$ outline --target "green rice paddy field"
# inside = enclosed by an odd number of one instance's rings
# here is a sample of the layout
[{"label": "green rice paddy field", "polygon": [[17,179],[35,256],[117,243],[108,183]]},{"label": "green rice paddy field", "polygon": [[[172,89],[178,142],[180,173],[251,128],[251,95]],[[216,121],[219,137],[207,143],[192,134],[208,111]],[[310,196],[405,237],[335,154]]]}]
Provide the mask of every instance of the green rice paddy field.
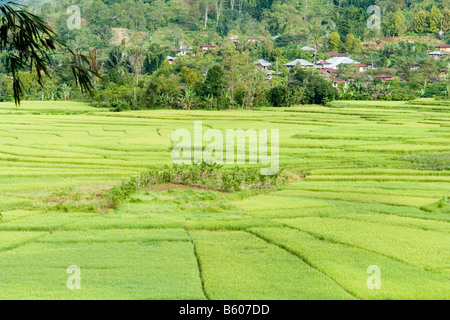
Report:
[{"label": "green rice paddy field", "polygon": [[[335,102],[328,107],[304,106],[243,111],[191,111],[163,110],[114,113],[73,102],[24,102],[19,109],[11,103],[0,103],[0,299],[450,299],[450,211],[447,198],[450,194],[450,105],[432,100],[419,100],[414,102]],[[94,194],[108,189],[149,168],[159,168],[170,163],[171,133],[178,128],[193,130],[193,120],[202,120],[204,129],[280,129],[280,164],[288,174],[307,173],[306,177],[280,186],[276,191],[251,195],[244,193],[226,193],[168,185],[149,188],[138,192],[114,211],[84,213],[82,209],[65,212],[49,208],[49,204],[69,194]],[[68,277],[67,268],[73,264],[81,268],[81,290],[69,290],[66,284]],[[367,267],[377,265],[381,272],[381,289],[369,289]]]}]

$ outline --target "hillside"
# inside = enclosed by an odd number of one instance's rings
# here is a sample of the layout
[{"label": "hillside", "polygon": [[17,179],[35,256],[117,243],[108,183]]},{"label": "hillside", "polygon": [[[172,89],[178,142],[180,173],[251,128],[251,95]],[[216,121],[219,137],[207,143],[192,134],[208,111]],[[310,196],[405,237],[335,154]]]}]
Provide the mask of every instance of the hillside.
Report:
[{"label": "hillside", "polygon": [[[117,110],[153,108],[251,108],[272,105],[293,105],[301,103],[326,103],[335,99],[362,99],[409,100],[421,97],[449,98],[450,86],[448,81],[449,53],[450,13],[447,0],[408,2],[402,0],[378,1],[381,22],[378,30],[367,22],[378,20],[372,16],[378,12],[367,10],[372,3],[368,1],[268,0],[245,1],[241,0],[188,0],[149,1],[135,0],[81,0],[74,5],[69,1],[29,1],[30,8],[50,25],[69,46],[87,56],[93,69],[98,70],[102,76],[94,80],[97,93],[93,99],[82,94],[77,89],[72,76],[63,68],[64,58],[60,55],[53,56],[53,77],[47,81],[46,89],[42,90],[33,75],[23,69],[24,98],[45,100],[66,99],[84,100]],[[8,80],[11,72],[7,52],[2,52],[0,59],[0,73],[1,101],[9,101],[12,97],[12,88]],[[301,60],[311,71],[312,78],[301,83],[293,78],[289,65]],[[331,69],[326,66],[336,55],[347,57],[350,64],[334,64]],[[208,73],[216,65],[222,70],[208,78]],[[320,85],[324,88],[320,97],[314,97]],[[258,61],[265,61],[266,67],[258,68]],[[216,89],[210,90],[213,81]]]}]

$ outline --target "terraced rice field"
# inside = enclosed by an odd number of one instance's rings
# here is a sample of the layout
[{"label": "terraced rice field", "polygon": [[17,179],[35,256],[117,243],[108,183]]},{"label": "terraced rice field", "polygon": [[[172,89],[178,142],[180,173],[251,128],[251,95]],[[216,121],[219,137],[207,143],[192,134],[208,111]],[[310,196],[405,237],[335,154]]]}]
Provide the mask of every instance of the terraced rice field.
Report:
[{"label": "terraced rice field", "polygon": [[[240,111],[193,111],[163,110],[114,113],[73,102],[25,102],[19,109],[10,103],[0,103],[0,299],[400,299],[450,299],[450,213],[447,198],[450,194],[450,106],[429,99],[412,102],[335,102],[330,107],[308,106]],[[193,120],[202,120],[204,129],[280,129],[280,165],[289,173],[306,173],[306,178],[280,186],[275,192],[253,195],[243,192],[226,193],[168,185],[148,188],[137,193],[114,211],[94,212],[49,210],[49,204],[62,199],[68,194],[93,194],[108,189],[149,168],[159,168],[170,163],[171,133],[178,128],[193,130]],[[66,284],[68,266],[77,265],[81,270],[81,290],[69,290]],[[374,265],[381,269],[381,289],[369,289],[367,268]]]}]

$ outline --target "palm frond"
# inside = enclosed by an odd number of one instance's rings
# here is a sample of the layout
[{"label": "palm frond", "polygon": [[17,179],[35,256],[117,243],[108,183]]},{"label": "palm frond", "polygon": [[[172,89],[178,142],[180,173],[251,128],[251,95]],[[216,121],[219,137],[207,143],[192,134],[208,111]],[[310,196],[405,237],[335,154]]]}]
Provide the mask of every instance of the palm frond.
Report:
[{"label": "palm frond", "polygon": [[99,76],[97,72],[89,68],[89,61],[78,53],[74,53],[66,44],[57,39],[57,35],[46,23],[43,19],[27,11],[26,6],[12,1],[0,4],[0,50],[6,52],[8,61],[12,70],[14,99],[16,104],[20,104],[22,90],[22,86],[19,76],[19,70],[28,69],[32,72],[34,67],[37,77],[38,83],[43,87],[43,76],[50,77],[48,66],[51,65],[50,55],[54,53],[58,50],[62,50],[68,53],[71,57],[70,67],[75,78],[76,84],[86,91],[93,95],[94,88],[92,82],[92,76]]}]

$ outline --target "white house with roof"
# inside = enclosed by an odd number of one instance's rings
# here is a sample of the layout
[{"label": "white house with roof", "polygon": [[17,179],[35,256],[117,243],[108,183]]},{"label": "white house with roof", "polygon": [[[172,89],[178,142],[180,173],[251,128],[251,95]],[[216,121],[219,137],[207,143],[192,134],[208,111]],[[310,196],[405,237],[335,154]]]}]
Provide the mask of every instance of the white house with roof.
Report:
[{"label": "white house with roof", "polygon": [[176,58],[169,56],[167,56],[166,59],[167,62],[169,62],[169,64],[173,64],[176,59]]},{"label": "white house with roof", "polygon": [[442,56],[446,55],[446,53],[441,51],[435,51],[427,53],[427,55],[432,57],[436,60],[439,60]]},{"label": "white house with roof", "polygon": [[272,65],[273,64],[263,59],[259,59],[259,60],[254,62],[258,69],[263,70],[268,70]]},{"label": "white house with roof", "polygon": [[317,62],[316,63],[316,68],[321,69],[329,68],[327,67],[331,64],[325,60],[321,60]]},{"label": "white house with roof", "polygon": [[439,51],[449,53],[450,53],[450,44],[443,44],[445,45],[440,45],[434,47]]},{"label": "white house with roof", "polygon": [[305,46],[301,48],[301,50],[306,51],[316,51],[315,48],[309,46]]},{"label": "white house with roof", "polygon": [[340,65],[345,64],[351,64],[355,65],[361,63],[348,57],[334,57],[327,60],[326,61],[330,64],[326,67],[328,68],[337,69]]},{"label": "white house with roof", "polygon": [[294,66],[300,65],[302,67],[310,67],[314,66],[314,64],[306,60],[302,59],[296,59],[296,60],[286,63],[285,66],[290,69],[291,68],[296,67]]}]

